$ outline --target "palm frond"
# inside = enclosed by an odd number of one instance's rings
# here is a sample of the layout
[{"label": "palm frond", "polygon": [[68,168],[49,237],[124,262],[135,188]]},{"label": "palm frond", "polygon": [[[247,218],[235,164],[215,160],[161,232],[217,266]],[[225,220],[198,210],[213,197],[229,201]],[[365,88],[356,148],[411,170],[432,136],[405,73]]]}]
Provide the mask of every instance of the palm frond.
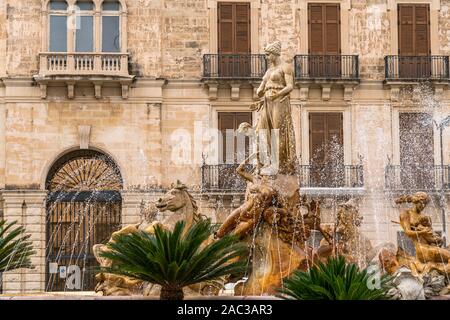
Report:
[{"label": "palm frond", "polygon": [[387,293],[390,288],[388,284],[390,277],[385,275],[381,277],[379,288],[373,288],[369,286],[370,280],[370,274],[365,270],[361,270],[354,264],[348,264],[343,257],[329,259],[326,264],[320,262],[307,271],[297,271],[288,279],[284,281],[284,288],[279,289],[280,297],[290,300],[294,299],[299,300],[375,300],[388,299]]},{"label": "palm frond", "polygon": [[213,230],[209,220],[200,220],[185,231],[185,222],[178,222],[172,231],[165,230],[157,226],[153,235],[142,231],[133,234],[119,235],[108,246],[109,250],[100,254],[105,258],[112,260],[112,267],[103,269],[100,271],[126,276],[171,288],[180,288],[202,282],[216,279],[225,275],[245,272],[246,263],[238,257],[246,257],[247,247],[239,242],[236,237],[227,236],[204,246],[205,241],[209,238]]},{"label": "palm frond", "polygon": [[31,236],[26,234],[26,230],[21,226],[15,227],[17,221],[9,223],[5,220],[0,220],[0,273],[21,268],[33,268],[30,257],[34,254],[32,243],[29,239]]}]

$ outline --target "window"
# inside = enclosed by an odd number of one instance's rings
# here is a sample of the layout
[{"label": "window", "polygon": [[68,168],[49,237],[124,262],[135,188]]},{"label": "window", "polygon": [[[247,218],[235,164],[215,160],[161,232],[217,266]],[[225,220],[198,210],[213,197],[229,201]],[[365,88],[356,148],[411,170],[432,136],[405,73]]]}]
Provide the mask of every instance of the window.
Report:
[{"label": "window", "polygon": [[308,5],[309,37],[309,43],[310,63],[309,65],[310,77],[339,77],[341,73],[341,61],[340,16],[340,4],[322,4],[314,3]]},{"label": "window", "polygon": [[433,189],[434,179],[434,149],[433,126],[432,117],[426,113],[409,113],[405,112],[399,114],[400,140],[400,151],[401,179],[402,185],[407,189]]},{"label": "window", "polygon": [[221,150],[219,158],[219,163],[228,163],[230,164],[242,162],[249,154],[250,143],[248,137],[237,133],[237,129],[241,123],[246,122],[250,124],[252,123],[252,112],[220,112],[218,115],[219,130],[222,137],[219,143],[219,150]]},{"label": "window", "polygon": [[[48,7],[49,12],[48,21],[48,51],[53,52],[120,52],[127,49],[122,47],[121,40],[121,29],[126,30],[126,19],[122,19],[122,15],[125,10],[119,1],[113,0],[106,0],[102,1],[101,7],[96,7],[93,0],[79,0],[75,2],[74,6],[69,6],[67,0],[50,0]],[[100,14],[96,15],[98,9]]]},{"label": "window", "polygon": [[319,187],[338,187],[344,183],[344,160],[343,137],[343,113],[312,113],[309,115],[310,157],[311,170],[310,173],[311,184]]},{"label": "window", "polygon": [[49,52],[67,52],[67,11],[68,7],[65,1],[52,0],[49,4]]},{"label": "window", "polygon": [[219,63],[219,74],[223,77],[245,77],[250,75],[251,71],[251,59],[250,54],[251,50],[250,31],[250,3],[218,3],[218,41]]},{"label": "window", "polygon": [[400,76],[403,78],[419,78],[431,76],[431,58],[427,57],[430,55],[430,14],[429,5],[425,4],[398,4],[398,15],[399,27],[398,31],[399,45],[399,57],[400,55],[399,66]]},{"label": "window", "polygon": [[105,1],[102,6],[102,52],[121,52],[120,39],[120,11],[121,7],[119,1]]},{"label": "window", "polygon": [[90,1],[78,1],[76,4],[76,22],[75,45],[75,52],[94,52],[94,4]]}]

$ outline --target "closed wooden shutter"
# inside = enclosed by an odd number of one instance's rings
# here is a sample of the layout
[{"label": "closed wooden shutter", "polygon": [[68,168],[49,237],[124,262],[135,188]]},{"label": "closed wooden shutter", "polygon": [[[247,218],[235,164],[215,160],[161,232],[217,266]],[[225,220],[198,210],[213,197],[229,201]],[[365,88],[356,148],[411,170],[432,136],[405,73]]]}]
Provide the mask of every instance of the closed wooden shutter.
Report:
[{"label": "closed wooden shutter", "polygon": [[325,54],[325,45],[323,13],[323,6],[320,4],[309,4],[309,52],[312,54],[316,54],[320,55]]},{"label": "closed wooden shutter", "polygon": [[341,74],[341,60],[340,56],[341,52],[340,25],[340,8],[339,4],[314,4],[309,4],[308,10],[309,14],[309,51],[310,55],[309,62],[309,71],[310,77],[315,78],[319,77],[324,78],[339,78]]},{"label": "closed wooden shutter", "polygon": [[324,9],[326,22],[325,31],[325,36],[326,54],[333,54],[337,55],[341,53],[340,44],[340,8],[339,4],[325,4]]},{"label": "closed wooden shutter", "polygon": [[310,125],[310,157],[311,163],[320,163],[322,164],[325,160],[325,154],[324,149],[326,138],[326,114],[322,113],[313,113],[309,115]]},{"label": "closed wooden shutter", "polygon": [[219,46],[218,44],[219,53],[235,53],[246,54],[250,53],[250,3],[218,3],[218,26],[219,24],[218,32]]},{"label": "closed wooden shutter", "polygon": [[431,61],[429,57],[430,53],[429,5],[419,4],[415,5],[407,4],[402,4],[398,6],[399,40],[399,69],[400,77],[409,79],[424,78],[431,76]]},{"label": "closed wooden shutter", "polygon": [[234,23],[235,23],[233,14],[233,10],[234,6],[230,3],[219,3],[218,10],[218,37],[219,41],[218,45],[219,53],[234,53]]},{"label": "closed wooden shutter", "polygon": [[[219,142],[219,150],[222,150],[219,159],[221,163],[235,163],[249,156],[250,143],[248,138],[241,136],[238,140],[238,134],[236,131],[241,123],[246,122],[252,124],[252,112],[222,112],[218,114],[219,131],[222,133],[222,138]],[[227,135],[229,136],[227,141]]]},{"label": "closed wooden shutter", "polygon": [[340,46],[340,4],[309,4],[309,52],[314,55],[331,54],[340,54],[341,49]]},{"label": "closed wooden shutter", "polygon": [[[250,3],[218,3],[218,33],[219,69],[219,75],[222,77],[248,77],[251,73],[251,58],[248,54],[251,52],[250,31]],[[234,56],[238,54],[241,56]]]},{"label": "closed wooden shutter", "polygon": [[[319,163],[326,163],[332,158],[343,157],[342,151],[343,141],[343,117],[342,113],[310,113],[310,158],[312,162]],[[337,145],[331,150],[333,144]],[[336,150],[340,154],[335,154]],[[330,154],[332,150],[334,154]]]},{"label": "closed wooden shutter", "polygon": [[399,50],[399,55],[405,56],[406,55],[415,55],[414,44],[414,5],[399,5]]},{"label": "closed wooden shutter", "polygon": [[249,3],[236,3],[235,6],[235,46],[234,53],[247,54],[251,52],[250,43],[250,7]]},{"label": "closed wooden shutter", "polygon": [[425,56],[430,54],[430,32],[429,27],[430,23],[429,18],[429,5],[416,5],[415,8],[415,54],[420,56],[425,55]]},{"label": "closed wooden shutter", "polygon": [[345,182],[343,143],[343,117],[342,113],[311,113],[309,117],[310,125],[310,180],[311,186],[320,187],[337,187],[342,186]]},{"label": "closed wooden shutter", "polygon": [[412,5],[410,4],[399,4],[398,11],[399,19],[398,17],[399,25],[399,55],[404,56],[425,56],[430,54],[430,30],[429,5],[423,4]]}]

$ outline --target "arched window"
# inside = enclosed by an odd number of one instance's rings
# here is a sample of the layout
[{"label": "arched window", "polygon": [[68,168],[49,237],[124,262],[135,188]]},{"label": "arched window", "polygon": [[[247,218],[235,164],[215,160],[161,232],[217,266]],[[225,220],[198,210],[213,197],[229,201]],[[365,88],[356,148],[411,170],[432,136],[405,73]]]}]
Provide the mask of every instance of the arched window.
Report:
[{"label": "arched window", "polygon": [[67,40],[68,30],[67,26],[68,10],[68,6],[65,0],[51,0],[49,3],[49,44],[48,44],[50,52],[67,52]]},{"label": "arched window", "polygon": [[94,52],[94,3],[91,1],[86,1],[80,0],[76,2],[75,9],[75,17],[76,21],[75,26],[76,30],[75,35],[75,52]]},{"label": "arched window", "polygon": [[120,27],[121,23],[120,18],[121,9],[121,5],[119,1],[113,1],[105,0],[102,5],[102,52],[120,52],[121,50]]}]

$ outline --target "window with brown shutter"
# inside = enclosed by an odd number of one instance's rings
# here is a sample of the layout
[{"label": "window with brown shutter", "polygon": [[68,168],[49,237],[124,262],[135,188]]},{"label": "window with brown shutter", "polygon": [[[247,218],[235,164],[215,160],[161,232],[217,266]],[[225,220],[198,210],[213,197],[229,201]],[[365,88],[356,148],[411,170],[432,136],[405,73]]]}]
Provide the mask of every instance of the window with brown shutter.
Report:
[{"label": "window with brown shutter", "polygon": [[340,56],[341,52],[340,23],[340,4],[330,4],[310,3],[308,6],[309,42],[309,48],[310,60],[309,69],[311,77],[339,77],[341,73],[341,60]]},{"label": "window with brown shutter", "polygon": [[424,113],[399,113],[400,140],[400,153],[401,175],[402,185],[411,189],[428,189],[433,187],[434,181],[434,152],[433,123],[431,115]]},{"label": "window with brown shutter", "polygon": [[250,4],[245,2],[240,3],[236,2],[230,3],[218,2],[218,42],[219,64],[219,74],[223,77],[246,77],[250,75],[250,55],[251,50],[250,31]]},{"label": "window with brown shutter", "polygon": [[250,143],[248,138],[236,132],[239,126],[242,122],[252,123],[252,112],[220,112],[218,115],[218,120],[219,130],[221,133],[221,138],[219,142],[219,150],[221,150],[219,157],[219,163],[237,163],[249,156]]},{"label": "window with brown shutter", "polygon": [[398,4],[398,29],[400,65],[399,66],[401,78],[418,78],[429,77],[431,74],[431,61],[429,57],[431,52],[430,39],[430,16],[428,4]]},{"label": "window with brown shutter", "polygon": [[312,185],[324,187],[337,187],[344,183],[345,172],[344,171],[343,133],[343,113],[310,113],[309,118],[310,142],[310,177]]}]

